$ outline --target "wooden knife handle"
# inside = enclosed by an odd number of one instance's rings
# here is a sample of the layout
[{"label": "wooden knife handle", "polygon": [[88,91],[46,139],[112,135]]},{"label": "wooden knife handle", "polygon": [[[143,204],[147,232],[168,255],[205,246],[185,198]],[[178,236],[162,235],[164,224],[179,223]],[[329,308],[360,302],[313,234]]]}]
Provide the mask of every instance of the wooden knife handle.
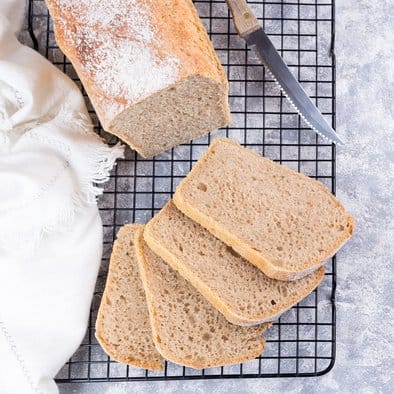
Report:
[{"label": "wooden knife handle", "polygon": [[249,7],[245,0],[226,0],[227,3],[232,15],[235,28],[238,33],[241,37],[245,37],[247,35],[260,28],[259,22]]}]

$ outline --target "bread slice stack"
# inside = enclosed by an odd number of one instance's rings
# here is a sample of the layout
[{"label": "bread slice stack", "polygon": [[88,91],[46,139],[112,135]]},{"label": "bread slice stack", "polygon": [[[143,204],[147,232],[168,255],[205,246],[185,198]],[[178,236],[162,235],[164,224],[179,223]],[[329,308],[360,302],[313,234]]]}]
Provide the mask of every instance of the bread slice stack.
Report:
[{"label": "bread slice stack", "polygon": [[[160,368],[161,357],[185,366],[203,368],[247,361],[254,358],[263,351],[265,340],[260,336],[280,315],[305,297],[317,287],[324,277],[323,263],[351,236],[354,225],[352,217],[324,185],[264,158],[230,140],[223,138],[215,140],[197,164],[179,186],[174,196],[146,226],[128,226],[121,229],[111,259],[110,272],[99,313],[96,335],[106,351],[116,359],[136,365],[136,353],[155,363],[155,367]],[[124,260],[133,267],[133,276],[122,273],[114,285],[117,270],[124,270]],[[141,279],[145,297],[132,295]],[[134,323],[137,319],[145,328],[141,336]],[[145,327],[149,319],[150,330]],[[131,282],[129,287],[120,285]]]},{"label": "bread slice stack", "polygon": [[119,230],[111,258],[107,281],[96,323],[96,337],[103,348],[113,359],[130,365],[153,370],[163,370],[163,358],[182,365],[197,368],[206,368],[251,360],[263,352],[265,340],[260,335],[270,326],[270,322],[250,327],[243,327],[231,324],[187,281],[148,248],[143,239],[143,225],[126,225]]},{"label": "bread slice stack", "polygon": [[311,292],[320,282],[325,274],[322,268],[297,281],[289,282],[284,282],[269,278],[261,271],[242,257],[231,248],[215,237],[204,228],[186,216],[176,208],[171,200],[147,225],[144,234],[147,242],[151,249],[165,260],[170,266],[176,270],[207,298],[231,323],[242,325],[252,325],[274,320],[282,313],[298,302]]},{"label": "bread slice stack", "polygon": [[166,359],[179,364],[195,368],[205,368],[247,361],[254,358],[263,352],[265,340],[260,335],[271,325],[266,323],[250,327],[243,327],[231,324],[187,281],[146,246],[142,231],[136,237],[136,250],[139,267],[146,294],[154,342],[158,350]]}]

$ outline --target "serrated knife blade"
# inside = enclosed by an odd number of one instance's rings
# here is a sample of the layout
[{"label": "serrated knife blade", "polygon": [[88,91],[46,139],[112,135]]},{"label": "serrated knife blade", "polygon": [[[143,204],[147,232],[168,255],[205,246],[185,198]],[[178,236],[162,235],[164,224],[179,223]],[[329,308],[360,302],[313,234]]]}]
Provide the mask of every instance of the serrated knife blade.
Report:
[{"label": "serrated knife blade", "polygon": [[343,144],[343,142],[334,130],[329,124],[326,119],[312,101],[296,78],[295,78],[269,38],[250,9],[245,0],[226,0],[231,11],[235,27],[239,35],[245,40],[248,45],[256,51],[259,57],[268,71],[289,101],[309,127],[317,133],[331,142],[338,144]]}]

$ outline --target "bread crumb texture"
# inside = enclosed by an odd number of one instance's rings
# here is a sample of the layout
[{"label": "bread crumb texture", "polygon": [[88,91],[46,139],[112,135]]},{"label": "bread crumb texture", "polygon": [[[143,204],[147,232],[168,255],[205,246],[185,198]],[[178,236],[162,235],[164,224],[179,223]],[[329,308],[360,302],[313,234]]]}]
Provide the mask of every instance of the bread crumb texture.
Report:
[{"label": "bread crumb texture", "polygon": [[196,368],[204,368],[242,362],[252,359],[263,352],[265,340],[260,335],[271,325],[267,323],[252,327],[242,327],[229,323],[220,312],[213,308],[203,296],[188,282],[184,279],[149,248],[143,239],[143,230],[136,234],[137,255],[148,303],[154,339],[157,349],[167,359],[179,364]]},{"label": "bread crumb texture", "polygon": [[134,366],[155,370],[162,370],[164,366],[164,360],[156,349],[153,342],[145,294],[142,284],[135,255],[134,242],[134,234],[142,226],[136,225],[126,225],[119,230],[118,235],[113,247],[105,290],[101,302],[96,323],[96,336],[103,348],[114,360]]},{"label": "bread crumb texture", "polygon": [[324,268],[320,269],[299,280],[290,282],[279,281],[268,277],[261,271],[243,258],[231,248],[215,237],[204,228],[189,218],[177,209],[171,200],[146,226],[144,236],[149,246],[195,287],[231,322],[235,324],[251,325],[264,321],[271,321],[302,299],[318,286],[324,275]]},{"label": "bread crumb texture", "polygon": [[353,218],[323,184],[263,157],[226,138],[221,138],[215,140],[189,174],[179,186],[174,196],[174,201],[179,209],[206,228],[262,269],[267,275],[286,280],[298,273],[306,274],[320,265],[336,251],[353,233]]}]

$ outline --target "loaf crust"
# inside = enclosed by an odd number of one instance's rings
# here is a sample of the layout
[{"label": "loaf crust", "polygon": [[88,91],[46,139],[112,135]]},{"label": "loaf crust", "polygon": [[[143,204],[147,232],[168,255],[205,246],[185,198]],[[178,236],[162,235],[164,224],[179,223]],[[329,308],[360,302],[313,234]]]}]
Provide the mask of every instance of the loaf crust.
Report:
[{"label": "loaf crust", "polygon": [[[105,130],[118,136],[146,157],[158,152],[159,148],[153,151],[140,146],[133,137],[133,133],[138,133],[138,119],[133,120],[136,130],[122,130],[117,124],[118,118],[123,112],[159,92],[174,87],[180,82],[195,77],[206,79],[218,87],[220,92],[219,128],[230,123],[230,114],[227,100],[228,92],[228,82],[226,76],[206,31],[191,0],[46,0],[49,9],[54,22],[55,37],[60,48],[72,63],[86,91]],[[181,134],[169,145],[185,142]],[[201,130],[193,132],[198,136],[215,130]]]}]

